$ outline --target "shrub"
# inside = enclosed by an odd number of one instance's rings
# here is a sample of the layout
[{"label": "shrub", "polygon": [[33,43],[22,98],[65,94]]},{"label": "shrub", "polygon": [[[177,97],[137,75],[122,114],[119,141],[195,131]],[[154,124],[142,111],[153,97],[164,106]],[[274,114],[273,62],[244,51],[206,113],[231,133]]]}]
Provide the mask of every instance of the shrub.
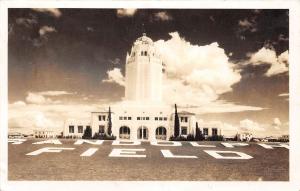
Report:
[{"label": "shrub", "polygon": [[189,141],[195,141],[195,137],[191,134],[188,134],[186,140]]},{"label": "shrub", "polygon": [[109,135],[102,133],[95,133],[93,137],[93,139],[106,140],[115,140],[116,138],[117,137],[113,135]]},{"label": "shrub", "polygon": [[221,135],[213,135],[215,136],[211,136],[207,137],[207,140],[210,141],[223,141],[224,139],[225,138]]},{"label": "shrub", "polygon": [[173,135],[168,139],[171,141],[187,141],[187,138],[186,138],[182,136],[174,137]]},{"label": "shrub", "polygon": [[91,139],[92,137],[92,131],[91,127],[88,126],[84,131],[84,133],[82,137],[82,139]]}]

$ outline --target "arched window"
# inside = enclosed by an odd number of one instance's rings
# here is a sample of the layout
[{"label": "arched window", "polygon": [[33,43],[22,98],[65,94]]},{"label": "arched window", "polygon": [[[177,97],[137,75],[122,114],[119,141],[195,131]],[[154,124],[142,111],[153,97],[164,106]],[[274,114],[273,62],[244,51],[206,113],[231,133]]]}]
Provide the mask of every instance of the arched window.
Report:
[{"label": "arched window", "polygon": [[121,128],[120,126],[119,133],[119,138],[122,139],[129,139],[130,137],[130,128],[126,126],[122,126]]},{"label": "arched window", "polygon": [[141,56],[147,56],[147,51],[141,51]]},{"label": "arched window", "polygon": [[165,140],[166,140],[166,128],[164,127],[158,127],[156,130],[156,139]]}]

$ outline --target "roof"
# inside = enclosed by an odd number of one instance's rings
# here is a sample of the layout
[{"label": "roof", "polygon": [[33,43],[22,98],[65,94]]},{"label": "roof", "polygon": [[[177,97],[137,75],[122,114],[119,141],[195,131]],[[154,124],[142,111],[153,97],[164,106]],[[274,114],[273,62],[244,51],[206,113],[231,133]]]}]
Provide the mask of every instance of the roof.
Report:
[{"label": "roof", "polygon": [[178,112],[178,114],[189,115],[194,115],[196,114],[191,112],[185,111],[182,111]]},{"label": "roof", "polygon": [[[109,113],[109,111],[93,111],[90,113]],[[111,111],[111,113],[115,113],[113,112]]]}]

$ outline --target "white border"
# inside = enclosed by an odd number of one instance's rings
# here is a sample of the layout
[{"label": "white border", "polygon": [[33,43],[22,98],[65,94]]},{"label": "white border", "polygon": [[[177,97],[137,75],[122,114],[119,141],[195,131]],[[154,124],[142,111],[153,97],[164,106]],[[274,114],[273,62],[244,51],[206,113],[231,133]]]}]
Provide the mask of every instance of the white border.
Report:
[{"label": "white border", "polygon": [[[25,190],[64,190],[66,189],[74,191],[107,189],[108,190],[180,190],[214,190],[231,191],[250,190],[252,191],[270,189],[275,190],[300,190],[300,130],[298,118],[299,118],[300,96],[300,44],[299,40],[300,30],[299,17],[300,1],[296,0],[267,0],[263,1],[253,0],[244,1],[232,0],[225,0],[179,1],[82,1],[75,0],[73,1],[67,1],[63,0],[57,1],[51,1],[45,0],[41,1],[33,0],[0,0],[0,16],[1,20],[0,35],[0,88],[0,112],[1,135],[0,133],[1,142],[0,155],[1,159],[0,190],[14,190],[12,191]],[[233,9],[231,8],[246,9],[254,8],[261,9],[289,9],[290,20],[290,45],[289,49],[290,61],[290,107],[289,111],[290,121],[290,181],[286,182],[270,182],[266,181],[262,182],[248,181],[194,181],[190,182],[182,181],[145,181],[141,182],[133,181],[129,182],[125,181],[92,181],[66,181],[62,182],[56,181],[7,181],[7,104],[7,47],[7,33],[8,29],[7,12],[8,8],[176,8],[207,9],[211,8],[218,9]]]}]

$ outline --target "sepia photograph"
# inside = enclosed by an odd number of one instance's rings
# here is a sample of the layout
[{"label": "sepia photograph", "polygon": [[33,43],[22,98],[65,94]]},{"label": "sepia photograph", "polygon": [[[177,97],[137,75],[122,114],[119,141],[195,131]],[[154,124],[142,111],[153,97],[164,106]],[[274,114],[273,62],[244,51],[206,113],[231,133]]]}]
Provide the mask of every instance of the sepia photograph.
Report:
[{"label": "sepia photograph", "polygon": [[7,126],[6,130],[7,168],[7,181],[18,182],[70,181],[75,182],[95,181],[99,182],[122,181],[154,182],[167,181],[199,183],[204,182],[270,182],[287,184],[291,181],[290,128],[290,97],[291,93],[290,70],[291,12],[289,8],[215,8],[121,7],[44,7],[7,7]]}]

